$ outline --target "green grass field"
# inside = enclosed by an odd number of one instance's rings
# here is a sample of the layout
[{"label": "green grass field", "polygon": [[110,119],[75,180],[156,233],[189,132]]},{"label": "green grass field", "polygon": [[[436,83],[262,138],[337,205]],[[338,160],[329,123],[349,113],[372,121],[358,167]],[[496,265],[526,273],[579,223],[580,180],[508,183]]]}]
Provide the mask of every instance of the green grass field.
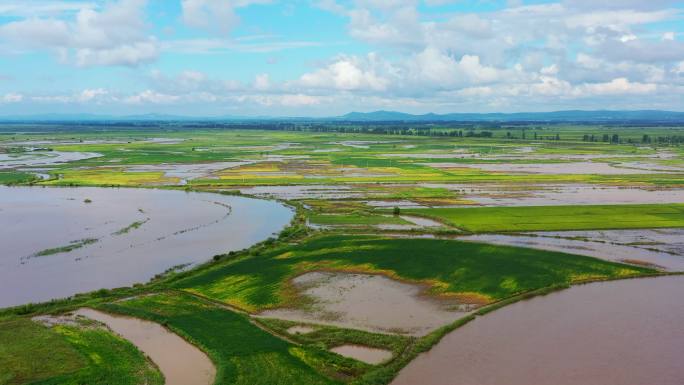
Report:
[{"label": "green grass field", "polygon": [[381,273],[397,279],[425,283],[431,286],[433,293],[456,296],[481,303],[488,303],[524,292],[558,284],[576,283],[585,280],[635,276],[651,270],[618,264],[587,257],[531,249],[499,246],[457,241],[425,239],[395,239],[367,236],[332,235],[318,237],[299,245],[287,246],[264,254],[228,261],[194,275],[175,284],[179,288],[218,300],[249,311],[256,311],[295,303],[299,300],[288,284],[288,280],[299,274],[320,269]]},{"label": "green grass field", "polygon": [[151,385],[163,385],[163,377],[132,344],[102,328],[59,325],[52,328],[48,328],[26,319],[14,319],[0,322],[0,369],[0,384],[5,385],[31,384],[36,385],[135,385],[143,383]]},{"label": "green grass field", "polygon": [[684,204],[640,204],[638,205],[602,205],[540,206],[500,207],[414,209],[405,210],[406,213],[425,216],[439,220],[461,229],[473,232],[555,231],[568,230],[630,229],[684,227]]},{"label": "green grass field", "polygon": [[37,179],[31,174],[23,172],[8,171],[2,171],[0,174],[0,184],[12,184],[29,182]]}]

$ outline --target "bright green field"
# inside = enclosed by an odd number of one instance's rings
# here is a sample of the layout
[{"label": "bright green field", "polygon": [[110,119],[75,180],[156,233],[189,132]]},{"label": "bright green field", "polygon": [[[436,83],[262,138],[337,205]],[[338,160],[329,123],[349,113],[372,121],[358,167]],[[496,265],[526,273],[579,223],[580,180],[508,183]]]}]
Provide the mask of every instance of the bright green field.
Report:
[{"label": "bright green field", "polygon": [[294,303],[298,300],[287,284],[288,280],[301,273],[321,269],[383,273],[394,278],[430,284],[434,293],[455,295],[480,302],[491,302],[532,290],[560,284],[567,284],[592,279],[603,279],[632,276],[651,271],[647,269],[618,264],[587,257],[530,249],[445,240],[423,239],[392,239],[368,236],[333,235],[317,237],[300,245],[283,247],[274,251],[222,263],[176,283],[177,287],[228,303],[249,311],[255,311]]},{"label": "bright green field", "polygon": [[132,344],[101,328],[83,327],[60,325],[50,329],[26,319],[14,319],[0,323],[0,384],[67,385],[137,385],[143,383],[151,385],[163,385],[163,377]]},{"label": "bright green field", "polygon": [[473,232],[541,231],[619,229],[684,227],[684,204],[640,204],[638,205],[603,205],[541,206],[499,207],[461,208],[411,209],[404,212],[441,220],[461,229]]}]

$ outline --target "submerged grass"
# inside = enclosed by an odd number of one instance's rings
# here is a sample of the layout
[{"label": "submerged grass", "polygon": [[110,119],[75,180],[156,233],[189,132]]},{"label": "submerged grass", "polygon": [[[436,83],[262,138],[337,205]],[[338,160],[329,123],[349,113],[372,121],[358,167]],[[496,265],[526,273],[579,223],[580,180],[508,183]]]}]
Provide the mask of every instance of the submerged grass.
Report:
[{"label": "submerged grass", "polygon": [[147,219],[146,219],[142,221],[138,221],[134,222],[127,226],[111,234],[114,235],[123,235],[128,233],[133,230],[137,229],[150,220],[148,217]]},{"label": "submerged grass", "polygon": [[39,257],[52,255],[62,253],[66,253],[85,246],[91,244],[98,242],[98,239],[94,238],[88,238],[80,240],[73,241],[68,245],[63,246],[59,247],[46,249],[38,252],[34,254],[35,257]]}]

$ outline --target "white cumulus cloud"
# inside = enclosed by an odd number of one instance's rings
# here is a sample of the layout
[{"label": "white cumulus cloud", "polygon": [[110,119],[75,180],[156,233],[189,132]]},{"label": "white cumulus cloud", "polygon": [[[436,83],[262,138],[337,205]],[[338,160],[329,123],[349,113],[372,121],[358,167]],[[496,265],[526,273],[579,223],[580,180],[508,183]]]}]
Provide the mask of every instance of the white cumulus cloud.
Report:
[{"label": "white cumulus cloud", "polygon": [[120,0],[116,2],[107,3],[101,8],[96,9],[85,5],[72,17],[67,19],[52,17],[37,17],[33,16],[0,25],[0,41],[4,40],[16,45],[22,49],[48,49],[56,53],[61,60],[80,66],[113,65],[133,66],[154,60],[158,55],[157,40],[146,33],[147,27],[145,23],[144,10],[147,0]]}]

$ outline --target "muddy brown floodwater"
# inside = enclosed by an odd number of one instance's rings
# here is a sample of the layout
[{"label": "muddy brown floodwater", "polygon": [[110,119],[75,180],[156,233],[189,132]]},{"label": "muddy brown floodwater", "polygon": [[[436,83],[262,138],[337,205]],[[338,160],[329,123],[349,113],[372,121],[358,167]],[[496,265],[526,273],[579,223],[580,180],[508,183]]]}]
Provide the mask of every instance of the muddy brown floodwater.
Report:
[{"label": "muddy brown floodwater", "polygon": [[444,188],[461,193],[463,199],[474,201],[478,204],[488,206],[522,206],[590,204],[669,203],[684,203],[684,188],[650,189],[635,187],[602,186],[581,184],[464,184],[421,183],[420,187],[437,188]]},{"label": "muddy brown floodwater", "polygon": [[446,336],[430,351],[421,355],[401,371],[391,385],[525,385],[542,384],[565,385],[623,385],[628,384],[679,385],[684,383],[684,305],[680,294],[684,292],[684,276],[669,276],[587,284],[513,304],[476,319]]},{"label": "muddy brown floodwater", "polygon": [[312,300],[313,305],[305,308],[275,309],[262,312],[259,316],[302,322],[318,323],[383,333],[396,333],[422,336],[439,327],[464,316],[469,310],[468,306],[451,301],[440,301],[431,299],[421,295],[424,287],[397,281],[379,275],[320,272],[310,272],[293,279],[296,288],[304,295]]},{"label": "muddy brown floodwater", "polygon": [[147,281],[155,275],[175,266],[189,266],[207,261],[214,255],[248,247],[278,232],[289,222],[293,215],[291,210],[276,202],[216,194],[150,189],[0,187],[0,303],[0,308],[34,302],[40,302],[98,289],[125,286]]},{"label": "muddy brown floodwater", "polygon": [[165,378],[165,385],[211,385],[214,381],[216,370],[212,362],[205,353],[185,340],[156,323],[126,316],[117,316],[87,308],[81,308],[75,314],[95,320],[104,324],[110,329],[133,344],[150,358],[159,368]]},{"label": "muddy brown floodwater", "polygon": [[340,346],[330,349],[332,352],[370,364],[375,365],[386,361],[392,358],[392,352],[387,350],[367,347],[367,346],[349,344]]},{"label": "muddy brown floodwater", "polygon": [[[594,231],[592,232],[538,232],[525,235],[486,234],[469,235],[458,238],[462,240],[489,243],[493,244],[525,247],[583,255],[616,262],[628,262],[646,265],[668,271],[684,271],[684,256],[675,254],[670,251],[673,245],[663,244],[665,245],[647,243],[642,247],[632,244],[620,244],[609,242],[599,238],[576,239],[570,238],[583,233],[596,235],[603,232]],[[680,229],[664,229],[681,234],[680,242],[684,242],[684,232]],[[602,233],[609,233],[616,237],[622,230],[611,230]],[[653,233],[653,230],[641,230],[643,234]],[[661,246],[666,251],[661,251]]]}]

